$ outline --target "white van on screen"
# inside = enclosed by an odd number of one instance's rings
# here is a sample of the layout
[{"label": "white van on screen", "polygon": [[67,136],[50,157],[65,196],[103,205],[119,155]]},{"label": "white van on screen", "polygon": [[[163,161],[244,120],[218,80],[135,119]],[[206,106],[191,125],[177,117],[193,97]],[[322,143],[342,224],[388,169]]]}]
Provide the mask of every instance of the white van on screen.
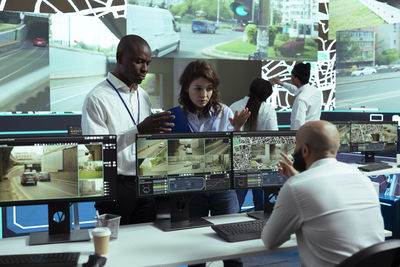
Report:
[{"label": "white van on screen", "polygon": [[161,57],[167,54],[175,51],[179,51],[180,45],[180,38],[179,33],[180,29],[176,24],[172,15],[169,11],[165,9],[148,7],[135,5],[127,5],[127,34],[135,34],[140,36],[148,42],[151,48],[153,57]]}]

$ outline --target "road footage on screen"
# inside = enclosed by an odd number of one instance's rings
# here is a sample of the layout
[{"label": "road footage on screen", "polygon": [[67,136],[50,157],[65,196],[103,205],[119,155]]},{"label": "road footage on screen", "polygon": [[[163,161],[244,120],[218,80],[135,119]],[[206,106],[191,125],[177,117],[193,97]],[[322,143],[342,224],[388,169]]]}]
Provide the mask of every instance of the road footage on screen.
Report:
[{"label": "road footage on screen", "polygon": [[380,110],[393,111],[399,111],[399,94],[398,86],[400,79],[400,59],[398,42],[400,38],[400,23],[396,23],[370,27],[357,28],[343,31],[338,31],[336,35],[336,71],[337,75],[336,96],[336,110],[347,110],[351,108],[376,108]]},{"label": "road footage on screen", "polygon": [[139,173],[139,177],[165,177],[169,175],[177,175],[194,174],[224,172],[230,170],[230,161],[229,152],[230,146],[229,139],[222,139],[218,138],[212,139],[192,139],[155,140],[138,140],[137,147],[138,151]]},{"label": "road footage on screen", "polygon": [[67,198],[83,197],[104,196],[104,190],[103,186],[104,178],[102,145],[74,145],[67,144],[63,145],[44,145],[1,147],[0,152],[3,156],[2,166],[6,166],[7,170],[0,180],[1,187],[0,194],[0,201],[60,199]]},{"label": "road footage on screen", "polygon": [[[241,60],[265,60],[269,59],[306,60],[317,60],[318,46],[318,0],[300,1],[283,3],[279,0],[264,1],[262,7],[249,1],[243,6],[236,2],[219,2],[215,1],[211,4],[190,4],[191,8],[187,8],[187,2],[173,4],[154,7],[151,0],[144,0],[137,4],[128,3],[126,11],[127,24],[126,28],[127,34],[136,34],[142,36],[150,45],[153,57],[194,58],[209,58]],[[304,12],[297,12],[300,4]]]}]

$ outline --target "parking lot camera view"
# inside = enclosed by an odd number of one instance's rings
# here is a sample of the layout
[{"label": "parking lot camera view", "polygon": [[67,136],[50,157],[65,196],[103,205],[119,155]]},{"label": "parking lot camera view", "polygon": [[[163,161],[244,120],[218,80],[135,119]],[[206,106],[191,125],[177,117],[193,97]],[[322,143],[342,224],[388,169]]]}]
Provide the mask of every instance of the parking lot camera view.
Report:
[{"label": "parking lot camera view", "polygon": [[[164,56],[178,58],[213,58],[258,60],[274,59],[303,60],[317,60],[318,18],[318,0],[293,0],[289,2],[277,0],[263,1],[251,0],[239,2],[234,0],[230,1],[207,0],[195,1],[186,0],[171,4],[161,1],[145,0],[139,1],[127,0],[127,34],[137,34],[145,38],[150,45],[154,56],[159,57]],[[243,8],[236,8],[241,4]],[[298,11],[301,6],[302,12]]]},{"label": "parking lot camera view", "polygon": [[397,23],[393,24],[386,24],[374,27],[360,28],[343,31],[338,31],[336,37],[337,58],[336,67],[337,78],[336,91],[336,110],[347,110],[351,108],[377,108],[384,111],[396,111],[400,110],[399,106],[400,96],[399,84],[400,80],[400,58],[399,51],[400,29],[400,24]]},{"label": "parking lot camera view", "polygon": [[0,180],[0,201],[16,201],[31,200],[52,199],[75,198],[85,196],[104,196],[103,183],[104,181],[102,153],[102,145],[90,145],[60,144],[58,145],[40,145],[1,147],[0,152],[2,156],[2,161],[1,165],[6,169]]}]

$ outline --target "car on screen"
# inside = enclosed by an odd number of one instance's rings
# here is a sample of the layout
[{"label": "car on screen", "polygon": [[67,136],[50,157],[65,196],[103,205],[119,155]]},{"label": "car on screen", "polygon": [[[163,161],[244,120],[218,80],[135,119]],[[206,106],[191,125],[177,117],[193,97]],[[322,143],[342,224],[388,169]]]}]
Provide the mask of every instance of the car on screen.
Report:
[{"label": "car on screen", "polygon": [[215,34],[217,27],[214,22],[205,20],[199,20],[196,19],[192,20],[192,32],[195,33],[208,33]]},{"label": "car on screen", "polygon": [[245,31],[245,27],[247,26],[244,25],[237,25],[231,28],[233,29],[231,30],[239,32],[243,32]]},{"label": "car on screen", "polygon": [[377,73],[376,69],[371,67],[363,67],[361,68],[351,72],[351,76],[359,76],[375,74]]},{"label": "car on screen", "polygon": [[24,172],[21,176],[21,185],[29,185],[27,184],[37,185],[37,174],[34,172]]},{"label": "car on screen", "polygon": [[192,149],[193,148],[190,147],[186,148],[185,152],[187,153],[185,154],[192,154]]},{"label": "car on screen", "polygon": [[36,37],[33,41],[33,45],[35,46],[44,47],[47,45],[47,41],[45,39],[37,37],[37,39]]},{"label": "car on screen", "polygon": [[46,181],[50,182],[51,181],[50,174],[51,173],[45,172],[39,172],[38,176],[38,180],[41,181]]}]

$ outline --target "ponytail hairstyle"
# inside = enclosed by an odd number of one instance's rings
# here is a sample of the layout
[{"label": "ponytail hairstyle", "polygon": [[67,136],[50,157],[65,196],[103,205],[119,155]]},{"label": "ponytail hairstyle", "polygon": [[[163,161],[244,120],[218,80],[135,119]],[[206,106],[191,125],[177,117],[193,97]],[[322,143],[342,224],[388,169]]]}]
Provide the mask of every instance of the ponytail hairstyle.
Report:
[{"label": "ponytail hairstyle", "polygon": [[272,86],[270,82],[261,78],[257,78],[252,81],[249,90],[249,99],[246,106],[251,113],[245,125],[247,131],[255,131],[257,128],[257,120],[260,107],[262,103],[266,101],[266,100],[272,93]]},{"label": "ponytail hairstyle", "polygon": [[309,83],[310,76],[311,64],[309,63],[299,63],[295,65],[292,71],[292,74],[300,80],[300,81],[303,85]]}]

